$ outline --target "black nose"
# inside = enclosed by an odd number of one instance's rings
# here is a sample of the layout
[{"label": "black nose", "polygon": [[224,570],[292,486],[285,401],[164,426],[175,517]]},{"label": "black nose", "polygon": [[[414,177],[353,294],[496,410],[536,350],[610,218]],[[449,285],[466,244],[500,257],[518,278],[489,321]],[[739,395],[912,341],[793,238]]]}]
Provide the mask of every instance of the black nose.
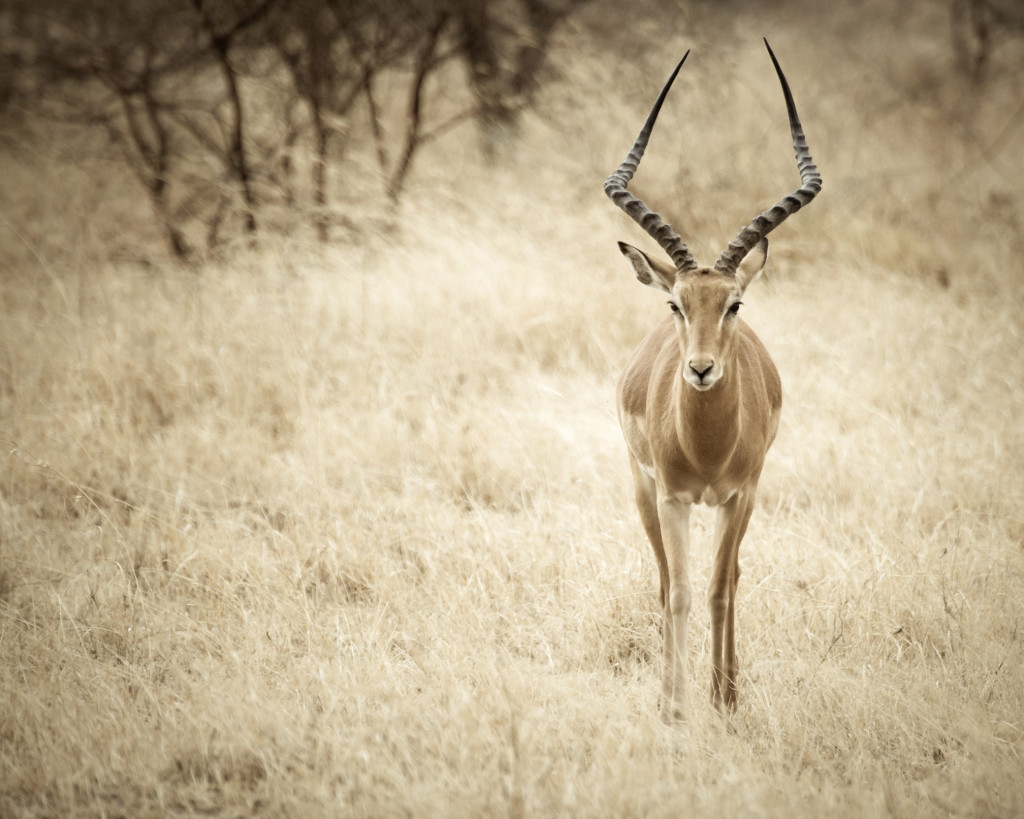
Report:
[{"label": "black nose", "polygon": [[714,363],[712,362],[702,369],[700,369],[692,363],[690,365],[691,370],[696,374],[701,382],[703,382],[705,376],[713,369]]}]

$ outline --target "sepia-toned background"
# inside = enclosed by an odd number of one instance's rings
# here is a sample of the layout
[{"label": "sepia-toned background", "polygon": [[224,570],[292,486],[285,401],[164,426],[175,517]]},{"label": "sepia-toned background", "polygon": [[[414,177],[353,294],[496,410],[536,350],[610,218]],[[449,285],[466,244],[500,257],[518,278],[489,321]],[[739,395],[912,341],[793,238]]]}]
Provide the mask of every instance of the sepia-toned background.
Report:
[{"label": "sepia-toned background", "polygon": [[[974,0],[852,3],[514,0],[34,2],[0,7],[0,808],[2,816],[264,815],[269,816],[1010,816],[1024,814],[1024,318],[1024,20],[1015,3]],[[761,38],[767,36],[787,73],[824,186],[819,198],[774,233],[767,276],[746,293],[744,314],[773,355],[784,382],[783,418],[742,550],[738,611],[740,707],[728,720],[711,709],[706,606],[692,613],[693,728],[689,743],[657,720],[661,637],[656,568],[637,516],[614,408],[614,381],[633,348],[667,309],[661,296],[637,283],[614,241],[654,245],[601,191],[676,60],[691,48],[632,187],[680,231],[707,265],[746,222],[799,185],[782,95]],[[710,515],[694,520],[694,598],[704,600],[710,568]]]}]

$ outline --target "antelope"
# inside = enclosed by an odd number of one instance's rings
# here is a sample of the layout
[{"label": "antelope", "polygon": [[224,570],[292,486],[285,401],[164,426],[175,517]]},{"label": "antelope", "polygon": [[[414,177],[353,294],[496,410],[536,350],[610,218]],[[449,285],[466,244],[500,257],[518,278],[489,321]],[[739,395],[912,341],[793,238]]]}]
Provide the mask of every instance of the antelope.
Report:
[{"label": "antelope", "polygon": [[712,667],[711,699],[718,710],[736,711],[738,666],[735,647],[735,602],[739,576],[738,551],[749,521],[764,460],[778,430],[782,399],[781,378],[765,346],[738,314],[745,290],[762,272],[768,254],[767,234],[816,196],[822,180],[811,157],[787,80],[767,40],[764,40],[784,92],[801,187],[755,218],[730,242],[712,268],[699,267],[678,232],[626,188],[643,155],[661,106],[689,51],[680,60],[661,91],[624,162],[605,180],[604,192],[654,239],[671,259],[671,265],[621,241],[618,246],[641,283],[666,293],[671,312],[640,342],[617,385],[617,412],[628,451],[640,518],[657,560],[663,618],[663,663],[660,711],[662,720],[688,730],[687,624],[691,601],[688,559],[690,511],[695,502],[716,508],[716,548],[709,591]]}]

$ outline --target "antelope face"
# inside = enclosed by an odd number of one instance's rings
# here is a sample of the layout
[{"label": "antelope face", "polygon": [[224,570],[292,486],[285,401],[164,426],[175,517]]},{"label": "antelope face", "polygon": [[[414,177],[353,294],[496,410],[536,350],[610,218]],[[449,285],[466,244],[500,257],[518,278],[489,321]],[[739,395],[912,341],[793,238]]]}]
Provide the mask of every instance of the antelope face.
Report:
[{"label": "antelope face", "polygon": [[630,261],[639,282],[668,294],[679,338],[682,375],[687,384],[699,391],[709,390],[724,376],[733,357],[735,335],[739,324],[738,314],[742,297],[748,285],[759,276],[767,259],[768,243],[763,237],[753,252],[744,259],[735,273],[724,273],[718,269],[700,268],[684,271],[650,257],[630,245],[619,242],[620,251]]},{"label": "antelope face", "polygon": [[679,337],[682,374],[687,384],[699,391],[710,390],[726,373],[727,367],[732,358],[742,294],[735,277],[724,275],[706,268],[678,277],[671,291],[669,304],[674,314],[677,333]]}]

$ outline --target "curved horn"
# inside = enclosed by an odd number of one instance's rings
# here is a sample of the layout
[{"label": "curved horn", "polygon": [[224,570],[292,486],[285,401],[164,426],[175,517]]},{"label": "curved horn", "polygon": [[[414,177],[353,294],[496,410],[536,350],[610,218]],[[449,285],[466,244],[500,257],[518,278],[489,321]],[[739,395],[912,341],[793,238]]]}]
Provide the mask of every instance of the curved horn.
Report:
[{"label": "curved horn", "polygon": [[656,100],[642,128],[626,158],[604,183],[604,191],[614,202],[650,234],[668,254],[680,272],[695,270],[698,266],[689,250],[678,233],[642,201],[627,190],[626,186],[636,171],[644,152],[663,102],[671,86],[688,55],[688,50],[677,65]]},{"label": "curved horn", "polygon": [[801,176],[802,186],[781,200],[772,208],[762,213],[740,232],[715,263],[715,269],[729,275],[734,275],[739,264],[751,249],[772,230],[803,206],[807,205],[821,189],[822,183],[821,177],[811,157],[790,89],[782,70],[766,38],[765,43],[781,83],[787,106],[795,155]]}]

